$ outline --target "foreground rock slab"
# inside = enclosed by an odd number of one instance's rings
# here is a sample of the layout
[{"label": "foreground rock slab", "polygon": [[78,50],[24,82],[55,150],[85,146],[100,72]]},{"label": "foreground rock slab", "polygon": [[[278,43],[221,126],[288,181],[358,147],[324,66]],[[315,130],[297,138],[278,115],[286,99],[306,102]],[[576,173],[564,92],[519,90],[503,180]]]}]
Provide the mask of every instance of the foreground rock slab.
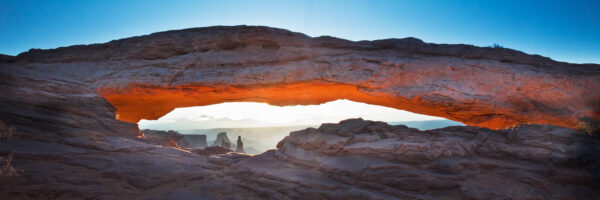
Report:
[{"label": "foreground rock slab", "polygon": [[86,145],[82,142],[70,143],[53,143],[22,140],[14,140],[2,143],[0,149],[2,153],[10,151],[14,152],[14,166],[22,172],[20,176],[0,178],[0,195],[5,199],[43,199],[64,198],[116,199],[361,199],[600,199],[600,192],[594,189],[590,165],[583,162],[586,158],[581,156],[589,149],[585,141],[591,139],[586,134],[565,128],[543,125],[524,125],[509,129],[496,131],[484,128],[470,127],[450,127],[426,131],[421,131],[403,126],[391,126],[385,123],[353,119],[343,121],[338,124],[324,124],[317,129],[313,128],[293,132],[279,143],[277,148],[255,156],[232,152],[224,154],[202,154],[146,143],[141,140],[108,137],[99,142]]}]

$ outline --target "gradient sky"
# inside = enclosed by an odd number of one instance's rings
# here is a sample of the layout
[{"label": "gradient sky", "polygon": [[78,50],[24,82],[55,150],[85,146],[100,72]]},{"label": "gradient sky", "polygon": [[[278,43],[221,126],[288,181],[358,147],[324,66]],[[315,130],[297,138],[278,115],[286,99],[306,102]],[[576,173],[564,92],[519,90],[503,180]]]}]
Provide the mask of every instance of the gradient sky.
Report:
[{"label": "gradient sky", "polygon": [[311,36],[329,35],[352,40],[368,40],[390,38],[417,37],[427,42],[444,43],[462,43],[487,46],[497,43],[505,47],[550,57],[557,60],[579,63],[600,63],[600,0],[582,1],[573,0],[565,1],[519,1],[508,0],[488,1],[484,0],[474,1],[463,0],[459,1],[424,0],[406,1],[354,1],[350,0],[308,1],[235,1],[231,0],[205,1],[109,0],[85,1],[50,0],[46,1],[0,0],[0,53],[14,55],[32,48],[55,48],[61,46],[107,42],[111,40],[168,30],[217,25],[263,25],[277,27],[305,33]]}]

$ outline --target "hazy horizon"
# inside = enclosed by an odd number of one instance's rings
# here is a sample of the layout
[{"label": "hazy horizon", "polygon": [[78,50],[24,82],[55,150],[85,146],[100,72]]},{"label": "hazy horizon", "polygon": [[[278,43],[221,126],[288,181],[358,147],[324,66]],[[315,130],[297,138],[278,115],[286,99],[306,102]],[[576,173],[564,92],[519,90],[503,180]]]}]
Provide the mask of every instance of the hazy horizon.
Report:
[{"label": "hazy horizon", "polygon": [[270,127],[307,126],[319,125],[323,123],[336,123],[342,120],[353,118],[361,118],[368,120],[390,122],[415,121],[440,120],[447,120],[444,118],[419,114],[387,107],[345,100],[337,100],[318,105],[274,106],[265,103],[243,102],[233,102],[216,104],[205,106],[178,108],[162,117],[157,120],[141,120],[138,124],[141,129],[166,130],[183,130],[200,129],[223,128],[247,128]]},{"label": "hazy horizon", "polygon": [[[261,153],[269,149],[274,149],[277,143],[290,134],[288,133],[295,131],[302,130],[310,127],[317,128],[321,125],[302,125],[290,126],[268,127],[257,127],[225,128],[221,128],[173,130],[184,135],[195,134],[206,135],[207,144],[210,145],[215,141],[218,133],[222,132],[226,132],[229,139],[233,142],[239,136],[241,136],[246,153],[255,154]],[[447,127],[448,126],[465,126],[462,123],[445,119],[435,119],[437,120],[410,121],[386,122],[391,125],[405,125],[412,128],[416,128],[420,130],[428,130]]]}]

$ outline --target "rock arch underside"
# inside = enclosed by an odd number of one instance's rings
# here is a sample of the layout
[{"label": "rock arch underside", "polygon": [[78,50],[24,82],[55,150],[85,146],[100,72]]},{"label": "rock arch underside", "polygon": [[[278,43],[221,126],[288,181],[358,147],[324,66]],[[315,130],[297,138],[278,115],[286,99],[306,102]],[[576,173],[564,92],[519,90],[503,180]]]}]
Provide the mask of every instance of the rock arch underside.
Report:
[{"label": "rock arch underside", "polygon": [[[575,130],[582,119],[600,120],[600,65],[564,63],[510,49],[427,43],[415,38],[368,41],[351,41],[326,36],[313,38],[303,34],[269,27],[234,26],[198,28],[164,32],[117,40],[102,44],[80,45],[47,50],[33,49],[15,56],[0,56],[0,118],[6,126],[15,128],[15,136],[0,142],[0,155],[13,155],[12,163],[21,175],[1,177],[0,196],[12,198],[127,198],[138,197],[176,199],[212,198],[217,199],[245,198],[304,199],[438,199],[491,199],[495,198],[590,199],[599,198],[599,193],[593,188],[595,177],[599,177],[596,140],[582,132]],[[156,119],[179,107],[199,106],[225,102],[264,102],[278,106],[318,104],[338,99],[346,99],[451,119],[471,126],[421,131],[403,126],[390,126],[384,123],[355,119],[294,132],[279,143],[277,148],[255,156],[238,153],[206,155],[189,150],[150,144],[140,137],[136,123],[141,119]]]}]

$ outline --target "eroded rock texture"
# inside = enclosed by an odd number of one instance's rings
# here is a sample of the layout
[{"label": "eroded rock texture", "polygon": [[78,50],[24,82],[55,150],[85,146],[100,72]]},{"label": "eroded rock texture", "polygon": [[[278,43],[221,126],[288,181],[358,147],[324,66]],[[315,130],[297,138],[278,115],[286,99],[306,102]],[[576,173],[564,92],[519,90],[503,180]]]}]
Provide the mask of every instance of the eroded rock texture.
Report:
[{"label": "eroded rock texture", "polygon": [[[75,46],[50,50],[31,50],[16,57],[0,55],[0,119],[15,130],[11,137],[0,137],[0,161],[11,160],[10,166],[19,176],[0,176],[0,199],[340,199],[599,199],[599,194],[592,188],[593,176],[599,177],[597,143],[583,133],[557,126],[575,127],[580,117],[600,118],[600,67],[594,64],[584,65],[562,63],[508,49],[429,44],[413,38],[354,42],[328,37],[312,38],[302,34],[274,28],[237,26],[233,27],[214,27],[172,31],[113,41],[103,44]],[[410,128],[360,120],[352,120],[291,133],[273,150],[254,156],[234,152],[218,147],[191,152],[143,138],[135,122],[142,118],[155,119],[177,107],[194,106],[234,101],[255,101],[281,105],[316,104],[340,98],[403,109],[419,113],[440,116],[474,125],[496,129],[523,123],[536,123],[557,125],[520,125],[510,129],[494,130],[472,127],[452,127],[422,132]]]},{"label": "eroded rock texture", "polygon": [[0,193],[5,199],[24,198],[153,199],[599,199],[600,193],[593,190],[593,180],[582,161],[582,151],[588,149],[581,140],[590,140],[586,134],[565,128],[545,125],[521,125],[511,129],[496,131],[484,128],[468,127],[450,127],[427,131],[421,131],[403,126],[390,126],[384,123],[355,119],[342,121],[338,124],[325,124],[317,129],[311,128],[292,133],[278,144],[278,148],[255,156],[211,149],[194,152],[152,145],[141,140],[110,136],[97,141],[72,141],[68,143],[51,143],[23,140],[11,140],[0,145],[1,152],[14,151],[16,167],[23,172],[21,176],[0,178]]},{"label": "eroded rock texture", "polygon": [[[351,187],[342,189],[345,196],[337,196],[339,191],[328,193],[322,193],[323,197],[349,198],[386,199],[391,197],[403,199],[437,199],[441,198],[458,199],[589,199],[599,198],[588,186],[591,184],[589,175],[577,165],[580,153],[585,147],[580,145],[579,140],[587,138],[569,129],[538,125],[524,125],[505,130],[495,131],[483,128],[469,127],[450,127],[428,131],[422,131],[404,126],[391,126],[382,122],[365,121],[357,119],[343,121],[338,124],[324,124],[317,129],[312,128],[292,133],[278,144],[278,150],[269,153],[276,159],[318,171],[329,180],[346,184]],[[359,192],[353,194],[353,187],[372,188],[373,193]],[[303,194],[302,189],[290,187],[290,190]],[[264,170],[264,175],[275,175]]]},{"label": "eroded rock texture", "polygon": [[[593,64],[582,65],[557,62],[543,57],[502,48],[483,48],[466,45],[442,45],[425,43],[414,38],[354,42],[330,37],[312,38],[302,34],[274,28],[237,26],[200,28],[165,32],[113,41],[104,44],[84,45],[47,50],[31,50],[14,57],[3,58],[2,67],[4,83],[10,88],[22,86],[27,82],[47,80],[39,89],[66,98],[90,97],[99,94],[114,106],[120,120],[134,122],[143,119],[155,119],[178,107],[196,106],[233,101],[256,101],[279,105],[318,104],[337,99],[346,99],[448,118],[468,124],[493,128],[504,128],[521,123],[536,123],[575,127],[578,119],[587,116],[600,120],[600,66]],[[67,94],[59,94],[51,85],[70,90]]]}]

